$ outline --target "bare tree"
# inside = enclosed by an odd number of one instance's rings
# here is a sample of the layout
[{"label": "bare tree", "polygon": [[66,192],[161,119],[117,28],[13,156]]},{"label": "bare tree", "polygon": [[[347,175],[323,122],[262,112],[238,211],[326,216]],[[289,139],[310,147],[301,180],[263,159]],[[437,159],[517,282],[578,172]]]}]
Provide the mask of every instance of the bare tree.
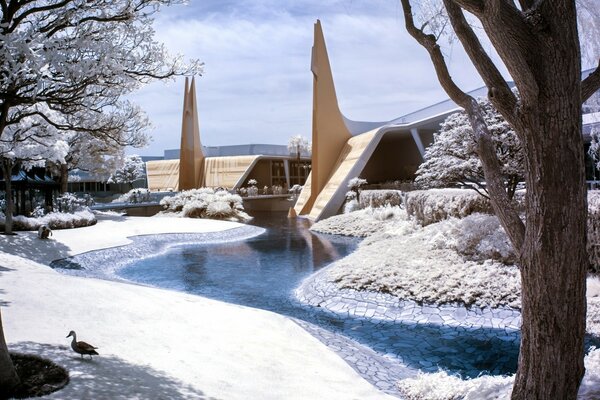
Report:
[{"label": "bare tree", "polygon": [[[500,165],[478,103],[458,87],[450,75],[436,36],[415,25],[410,0],[401,0],[407,31],[428,51],[440,83],[452,100],[465,109],[477,140],[477,151],[482,161],[486,181],[494,209],[510,239],[520,261],[522,285],[522,313],[521,344],[518,369],[512,395],[512,399],[575,399],[584,373],[583,362],[586,306],[585,281],[588,262],[586,251],[586,188],[584,170],[584,150],[582,134],[582,103],[600,88],[600,68],[582,80],[580,44],[577,27],[577,11],[575,1],[442,0],[453,30],[488,88],[488,98],[514,129],[524,149],[526,193],[526,223],[520,219],[513,203],[504,189]],[[465,10],[477,19],[511,75],[520,94],[520,101],[515,97],[465,17]]]}]

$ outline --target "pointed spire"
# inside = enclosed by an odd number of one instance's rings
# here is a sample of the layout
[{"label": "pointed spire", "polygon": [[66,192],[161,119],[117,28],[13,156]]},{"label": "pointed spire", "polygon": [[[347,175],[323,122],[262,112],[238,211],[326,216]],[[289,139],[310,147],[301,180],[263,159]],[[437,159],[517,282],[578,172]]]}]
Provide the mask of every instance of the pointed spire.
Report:
[{"label": "pointed spire", "polygon": [[309,213],[316,198],[326,184],[333,171],[334,166],[343,147],[352,136],[345,123],[344,118],[339,108],[334,82],[320,20],[316,21],[314,28],[314,42],[312,50],[311,69],[313,76],[313,106],[312,129],[312,164],[310,188],[311,192],[310,199],[302,206],[301,214]]},{"label": "pointed spire", "polygon": [[179,172],[179,190],[187,190],[200,187],[203,183],[203,175],[204,157],[200,140],[195,87],[195,79],[193,77],[189,86],[187,76],[185,82],[184,102],[182,120],[182,125]]}]

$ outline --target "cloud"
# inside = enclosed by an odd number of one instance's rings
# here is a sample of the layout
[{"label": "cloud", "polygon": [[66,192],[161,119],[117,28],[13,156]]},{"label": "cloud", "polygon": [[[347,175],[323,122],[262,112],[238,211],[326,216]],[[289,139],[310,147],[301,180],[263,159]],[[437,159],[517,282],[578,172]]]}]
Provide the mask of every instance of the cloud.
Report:
[{"label": "cloud", "polygon": [[[310,70],[310,59],[314,23],[318,17],[322,22],[342,113],[350,119],[372,121],[389,120],[447,98],[440,88],[426,52],[405,32],[398,2],[393,0],[362,2],[347,0],[328,2],[309,0],[292,1],[270,0],[214,1],[191,1],[190,5],[163,9],[155,21],[156,37],[173,53],[183,54],[188,58],[197,58],[205,62],[205,72],[196,83],[202,143],[206,145],[221,145],[251,143],[285,144],[290,136],[299,134],[311,136],[312,76]],[[147,111],[155,127],[153,145],[136,153],[160,155],[165,148],[178,148],[183,96],[183,79],[172,83],[153,83],[131,97]],[[456,80],[468,91],[482,84],[462,53],[454,48],[450,60]]]}]

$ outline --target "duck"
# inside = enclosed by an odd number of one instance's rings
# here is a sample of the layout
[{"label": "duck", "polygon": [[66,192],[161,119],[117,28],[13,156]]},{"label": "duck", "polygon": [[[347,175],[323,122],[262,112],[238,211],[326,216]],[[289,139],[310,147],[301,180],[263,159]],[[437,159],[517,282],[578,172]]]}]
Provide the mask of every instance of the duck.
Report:
[{"label": "duck", "polygon": [[71,347],[76,353],[80,354],[82,359],[84,354],[90,356],[90,359],[92,359],[92,355],[100,355],[94,350],[98,348],[82,341],[77,341],[75,331],[71,330],[66,338],[73,336],[73,338],[71,343]]}]

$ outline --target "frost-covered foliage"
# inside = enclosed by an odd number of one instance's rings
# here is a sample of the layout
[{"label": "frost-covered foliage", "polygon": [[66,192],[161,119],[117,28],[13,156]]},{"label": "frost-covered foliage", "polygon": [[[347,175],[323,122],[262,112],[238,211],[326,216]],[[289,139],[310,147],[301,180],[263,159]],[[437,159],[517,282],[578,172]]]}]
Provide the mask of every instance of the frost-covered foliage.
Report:
[{"label": "frost-covered foliage", "polygon": [[[587,306],[587,312],[586,331],[600,338],[600,297],[588,297]],[[600,284],[596,281],[597,282],[592,281],[588,278],[587,286],[589,294],[590,288],[594,289],[594,286]]]},{"label": "frost-covered foliage", "polygon": [[492,213],[493,211],[489,200],[479,195],[473,191],[462,189],[431,189],[408,192],[405,199],[406,203],[405,207],[409,215],[413,216],[424,226],[452,217],[462,218],[474,213]]},{"label": "frost-covered foliage", "polygon": [[59,196],[54,199],[53,209],[61,213],[74,213],[80,211],[87,210],[89,206],[93,205],[94,203],[93,199],[88,195],[82,197],[78,197],[74,194],[68,192]]},{"label": "frost-covered foliage", "polygon": [[182,216],[193,218],[209,218],[243,222],[250,220],[250,216],[244,212],[242,199],[239,195],[230,193],[224,190],[216,191],[210,188],[201,188],[181,192],[173,196],[163,198],[160,203],[165,210],[163,213],[181,213]]},{"label": "frost-covered foliage", "polygon": [[47,103],[39,103],[29,107],[26,117],[21,112],[6,117],[16,119],[13,123],[6,126],[1,133],[2,137],[0,144],[0,157],[13,163],[19,163],[23,168],[44,167],[47,161],[63,162],[68,150],[68,145],[63,139],[61,131],[52,125],[47,123],[40,115],[49,115],[61,121],[60,115],[49,107]]},{"label": "frost-covered foliage", "polygon": [[292,194],[299,194],[302,190],[303,188],[304,187],[298,184],[294,184],[288,191]]},{"label": "frost-covered foliage", "polygon": [[[355,252],[335,263],[328,275],[329,280],[337,283],[338,287],[389,293],[400,298],[435,304],[458,303],[480,307],[496,307],[501,306],[520,307],[520,280],[518,268],[492,259],[486,259],[479,251],[503,261],[511,261],[511,255],[507,253],[507,243],[498,224],[486,220],[495,217],[478,214],[462,219],[450,219],[423,227],[407,216],[403,210],[397,209],[396,216],[387,223],[381,223],[359,246]],[[364,210],[347,215],[337,216],[338,220],[330,221],[329,231],[334,232],[336,227],[357,226],[354,230],[364,232],[374,224],[359,213],[368,212]],[[470,232],[468,228],[478,224],[487,225],[476,233]],[[342,220],[345,216],[356,220]]]},{"label": "frost-covered foliage", "polygon": [[[96,224],[97,220],[94,214],[88,209],[84,209],[73,213],[55,212],[49,213],[40,218],[30,218],[20,215],[14,217],[13,224],[14,230],[37,231],[41,225],[45,225],[52,229],[68,229],[88,226]],[[4,219],[2,215],[0,218],[0,224],[4,224]]]},{"label": "frost-covered foliage", "polygon": [[297,135],[290,137],[287,147],[290,154],[294,154],[298,157],[302,154],[310,154],[312,145],[304,136],[300,135]]},{"label": "frost-covered foliage", "polygon": [[[442,124],[440,131],[434,134],[434,143],[426,149],[424,162],[419,166],[416,175],[415,183],[423,188],[450,187],[458,185],[470,185],[483,193],[488,194],[483,183],[484,179],[482,164],[476,151],[476,143],[469,119],[464,111],[450,115]],[[489,129],[501,166],[501,172],[504,176],[507,183],[507,189],[510,195],[514,194],[518,182],[523,180],[524,162],[523,153],[519,140],[511,127],[487,99],[478,99],[486,123]]]},{"label": "frost-covered foliage", "polygon": [[349,189],[358,193],[358,191],[368,183],[366,179],[364,179],[357,177],[355,177],[349,180],[347,185]]},{"label": "frost-covered foliage", "polygon": [[360,206],[356,198],[350,198],[345,202],[343,212],[344,214],[348,214],[359,210]]},{"label": "frost-covered foliage", "polygon": [[322,233],[361,237],[366,237],[387,227],[393,226],[395,222],[400,222],[404,223],[406,220],[406,213],[398,207],[385,207],[381,208],[367,208],[346,214],[338,215],[316,222],[311,226],[310,230]]},{"label": "frost-covered foliage", "polygon": [[[510,400],[515,375],[507,376],[481,376],[476,378],[464,380],[457,376],[451,375],[444,371],[433,373],[420,373],[417,377],[404,379],[397,383],[404,399],[410,400]],[[600,350],[592,347],[584,359],[586,371],[578,393],[577,399],[584,400],[600,399]]]},{"label": "frost-covered foliage", "polygon": [[400,206],[402,203],[402,192],[398,190],[361,190],[359,197],[359,202],[360,208],[374,207],[393,206]]},{"label": "frost-covered foliage", "polygon": [[506,264],[513,264],[517,261],[510,242],[497,217],[490,215],[476,213],[459,220],[454,218],[449,219],[447,223],[448,231],[444,233],[445,239],[438,236],[437,238],[445,241],[443,246],[454,249],[460,254],[471,260],[477,261],[496,260]]},{"label": "frost-covered foliage", "polygon": [[112,176],[108,179],[108,183],[122,183],[131,185],[137,180],[144,179],[146,175],[145,168],[145,164],[140,156],[136,155],[126,156],[122,167],[113,172]]},{"label": "frost-covered foliage", "polygon": [[138,189],[133,189],[128,192],[121,195],[112,201],[112,203],[141,203],[154,201],[157,199],[152,197],[152,193],[149,189],[143,188]]}]

